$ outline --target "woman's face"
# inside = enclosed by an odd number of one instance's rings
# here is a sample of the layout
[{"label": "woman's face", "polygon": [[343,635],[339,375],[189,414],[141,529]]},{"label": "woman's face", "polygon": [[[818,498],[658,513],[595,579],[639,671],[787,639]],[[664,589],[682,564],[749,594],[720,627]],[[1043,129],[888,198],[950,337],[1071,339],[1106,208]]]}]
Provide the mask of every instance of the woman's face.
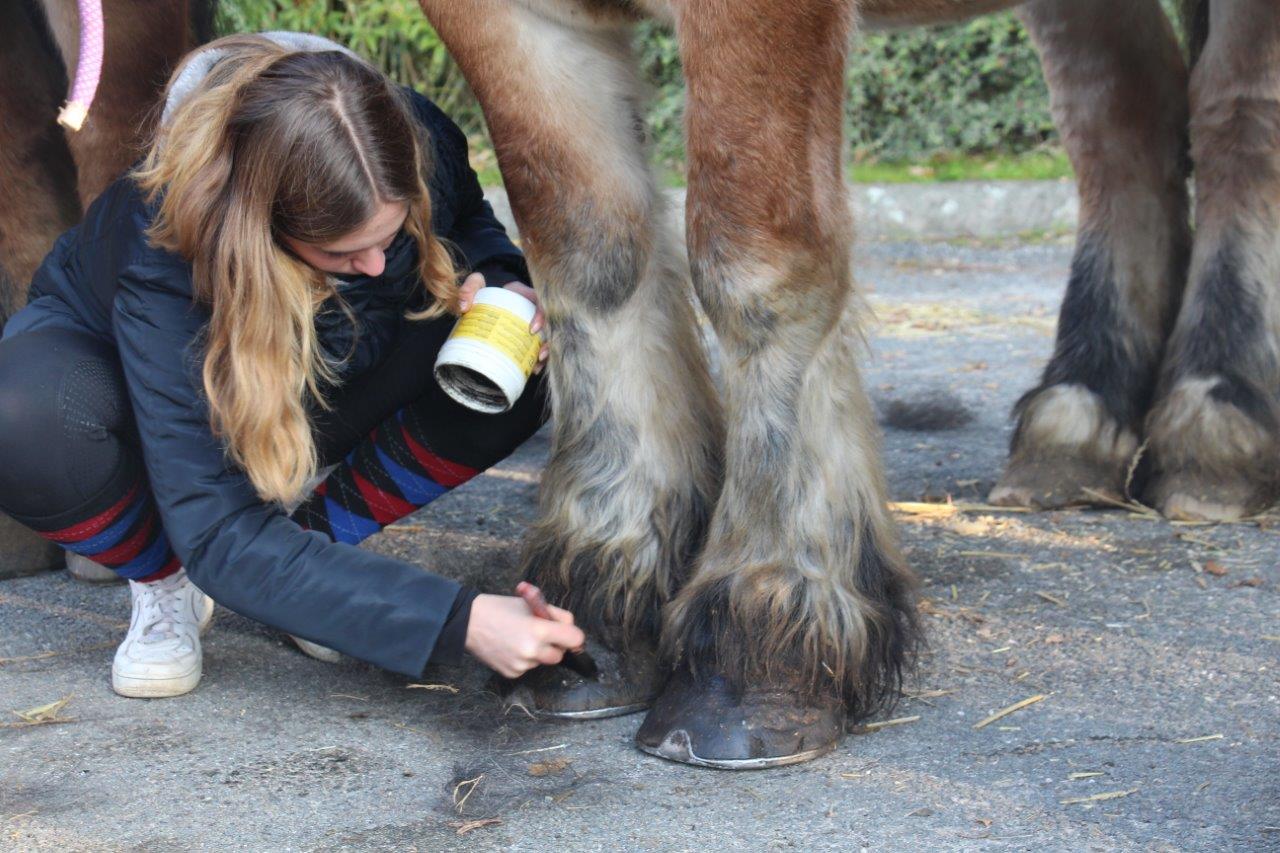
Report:
[{"label": "woman's face", "polygon": [[375,214],[361,227],[327,243],[311,243],[286,236],[282,237],[288,247],[307,264],[323,272],[334,274],[356,274],[374,277],[381,275],[385,266],[385,251],[392,242],[406,220],[408,208],[405,202],[383,204]]}]

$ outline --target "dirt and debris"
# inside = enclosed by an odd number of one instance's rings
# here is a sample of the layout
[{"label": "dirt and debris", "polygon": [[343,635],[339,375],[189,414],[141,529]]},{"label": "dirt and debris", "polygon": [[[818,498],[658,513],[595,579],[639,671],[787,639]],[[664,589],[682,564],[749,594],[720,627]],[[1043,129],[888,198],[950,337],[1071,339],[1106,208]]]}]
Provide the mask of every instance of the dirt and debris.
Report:
[{"label": "dirt and debris", "polygon": [[[434,668],[410,680],[351,660],[333,667],[298,654],[274,632],[221,608],[204,642],[204,679],[192,694],[163,702],[123,699],[110,691],[110,663],[129,616],[127,587],[88,587],[58,572],[0,583],[0,691],[9,725],[0,730],[0,844],[22,849],[234,849],[245,845],[280,850],[499,850],[543,845],[565,850],[795,849],[1268,849],[1275,846],[1280,810],[1275,785],[1280,747],[1280,606],[1280,513],[1229,525],[1173,524],[1128,504],[1101,510],[1019,511],[983,504],[1005,461],[1013,401],[1036,381],[1053,346],[1050,326],[1071,263],[1069,246],[973,249],[918,244],[867,247],[862,260],[894,325],[872,337],[866,386],[899,400],[940,388],[963,402],[973,420],[944,432],[885,428],[883,455],[901,547],[916,574],[927,643],[898,704],[814,762],[760,773],[726,773],[676,765],[638,752],[632,744],[640,716],[557,724],[504,708],[479,665]],[[520,575],[520,536],[535,515],[538,478],[549,451],[546,431],[511,458],[362,546],[428,567],[485,591],[509,590]],[[75,695],[50,717],[73,725],[31,724],[8,711],[35,712]],[[958,253],[964,263],[938,276],[907,271],[944,265]]]}]

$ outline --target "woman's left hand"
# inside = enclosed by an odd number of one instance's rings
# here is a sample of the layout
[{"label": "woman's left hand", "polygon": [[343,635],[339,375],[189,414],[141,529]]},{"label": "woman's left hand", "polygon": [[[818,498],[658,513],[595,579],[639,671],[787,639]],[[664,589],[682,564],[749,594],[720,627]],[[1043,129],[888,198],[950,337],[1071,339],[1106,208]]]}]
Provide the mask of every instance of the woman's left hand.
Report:
[{"label": "woman's left hand", "polygon": [[[533,302],[535,306],[535,314],[530,324],[530,333],[539,334],[545,326],[545,316],[537,293],[527,284],[516,281],[504,285],[504,289],[510,290]],[[473,273],[464,280],[459,293],[459,308],[461,313],[468,311],[474,303],[475,297],[479,290],[485,286],[485,279],[481,273]],[[534,374],[542,372],[549,354],[549,345],[544,341],[540,351],[537,364],[534,369]]]}]

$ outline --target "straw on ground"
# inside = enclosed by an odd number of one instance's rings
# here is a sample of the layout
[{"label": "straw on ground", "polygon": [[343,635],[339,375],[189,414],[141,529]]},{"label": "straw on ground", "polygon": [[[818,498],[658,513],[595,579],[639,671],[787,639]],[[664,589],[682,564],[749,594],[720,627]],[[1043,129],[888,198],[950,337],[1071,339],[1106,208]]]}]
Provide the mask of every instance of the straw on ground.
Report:
[{"label": "straw on ground", "polygon": [[61,716],[61,712],[71,700],[71,695],[47,704],[24,710],[15,710],[11,712],[20,718],[19,722],[0,723],[0,728],[16,728],[74,722],[75,718]]},{"label": "straw on ground", "polygon": [[1121,798],[1126,797],[1136,792],[1140,789],[1136,787],[1131,789],[1098,793],[1090,796],[1071,798],[1059,801],[1061,805],[1066,805],[1097,802]]},{"label": "straw on ground", "polygon": [[1038,694],[1017,702],[994,713],[973,726],[973,730],[979,730],[1004,717],[1047,698],[1045,694]]}]

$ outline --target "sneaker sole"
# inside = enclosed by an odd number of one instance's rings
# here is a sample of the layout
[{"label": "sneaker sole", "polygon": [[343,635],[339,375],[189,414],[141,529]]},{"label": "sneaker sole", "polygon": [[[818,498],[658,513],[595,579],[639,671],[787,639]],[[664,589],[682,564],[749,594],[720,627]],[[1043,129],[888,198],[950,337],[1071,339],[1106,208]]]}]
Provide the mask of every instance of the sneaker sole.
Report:
[{"label": "sneaker sole", "polygon": [[310,658],[329,664],[338,664],[343,662],[345,656],[338,651],[299,638],[292,635],[288,635],[298,650]]},{"label": "sneaker sole", "polygon": [[178,676],[163,678],[140,678],[122,675],[112,666],[112,687],[117,694],[131,698],[163,698],[183,695],[193,690],[198,684],[202,675],[202,665],[199,661],[189,672]]},{"label": "sneaker sole", "polygon": [[214,620],[216,607],[211,603],[208,607],[207,615],[199,621],[199,633],[202,637],[209,629]]}]

